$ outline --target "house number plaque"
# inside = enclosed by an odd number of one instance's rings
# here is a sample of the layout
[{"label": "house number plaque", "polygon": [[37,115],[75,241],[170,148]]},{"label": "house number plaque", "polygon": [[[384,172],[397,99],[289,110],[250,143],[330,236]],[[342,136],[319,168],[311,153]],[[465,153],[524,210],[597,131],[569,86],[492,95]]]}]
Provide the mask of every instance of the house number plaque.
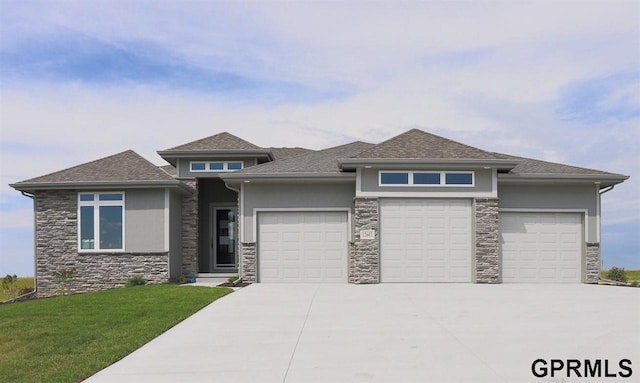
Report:
[{"label": "house number plaque", "polygon": [[375,230],[361,230],[360,233],[360,239],[365,240],[371,240],[375,239]]}]

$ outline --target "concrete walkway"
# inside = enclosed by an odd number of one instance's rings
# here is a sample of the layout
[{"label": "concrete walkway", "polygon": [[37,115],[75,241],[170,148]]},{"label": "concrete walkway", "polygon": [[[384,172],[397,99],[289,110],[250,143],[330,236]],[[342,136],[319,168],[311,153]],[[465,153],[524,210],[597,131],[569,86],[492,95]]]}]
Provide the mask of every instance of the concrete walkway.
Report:
[{"label": "concrete walkway", "polygon": [[[632,361],[632,377],[612,380],[640,381],[640,289],[589,285],[486,285],[462,284],[298,285],[254,284],[220,299],[122,360],[91,377],[88,382],[437,382],[475,382],[566,381],[566,369],[553,377],[535,378],[530,367],[535,359],[602,359],[604,376],[604,360],[608,360],[609,373],[621,373],[618,363],[622,358]],[[603,379],[576,378],[568,381],[607,381]]]}]

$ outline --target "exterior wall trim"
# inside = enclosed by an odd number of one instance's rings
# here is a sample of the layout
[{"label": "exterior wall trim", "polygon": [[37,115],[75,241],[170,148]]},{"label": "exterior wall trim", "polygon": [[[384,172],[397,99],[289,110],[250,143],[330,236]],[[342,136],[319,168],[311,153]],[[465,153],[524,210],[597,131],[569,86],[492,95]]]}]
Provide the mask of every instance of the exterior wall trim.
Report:
[{"label": "exterior wall trim", "polygon": [[170,250],[170,191],[167,187],[164,192],[164,250],[169,253]]},{"label": "exterior wall trim", "polygon": [[362,197],[366,198],[369,197],[376,198],[374,197],[387,198],[498,198],[497,189],[490,192],[432,192],[409,192],[395,191],[365,192],[356,190],[356,197]]}]

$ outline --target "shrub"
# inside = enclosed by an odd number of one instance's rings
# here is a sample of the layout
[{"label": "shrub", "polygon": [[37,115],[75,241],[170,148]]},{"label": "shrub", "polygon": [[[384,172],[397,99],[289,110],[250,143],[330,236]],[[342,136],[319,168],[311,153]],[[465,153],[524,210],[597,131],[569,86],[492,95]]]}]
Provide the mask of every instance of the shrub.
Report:
[{"label": "shrub", "polygon": [[609,270],[608,275],[608,279],[620,282],[622,282],[626,283],[627,279],[624,268],[613,267]]},{"label": "shrub", "polygon": [[144,285],[146,284],[146,280],[140,275],[139,275],[128,279],[126,282],[125,287],[129,287],[136,286]]},{"label": "shrub", "polygon": [[236,275],[234,275],[230,277],[229,276],[228,281],[229,283],[233,283],[239,279],[240,278]]},{"label": "shrub", "polygon": [[18,279],[17,275],[7,275],[2,279],[2,289],[5,296],[9,299],[13,299],[20,295],[19,292],[19,287],[17,283]]},{"label": "shrub", "polygon": [[179,284],[183,284],[187,283],[187,280],[185,276],[184,275],[180,275],[177,279],[176,277],[176,283]]}]

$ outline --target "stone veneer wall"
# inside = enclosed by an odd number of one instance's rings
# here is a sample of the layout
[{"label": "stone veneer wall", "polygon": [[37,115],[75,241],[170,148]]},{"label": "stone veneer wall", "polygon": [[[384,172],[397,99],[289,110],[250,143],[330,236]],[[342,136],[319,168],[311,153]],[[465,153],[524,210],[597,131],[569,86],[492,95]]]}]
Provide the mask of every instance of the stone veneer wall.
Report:
[{"label": "stone veneer wall", "polygon": [[585,279],[585,283],[598,283],[600,276],[600,243],[586,243],[586,262]]},{"label": "stone veneer wall", "polygon": [[475,248],[476,252],[475,259],[476,283],[500,283],[499,256],[499,228],[498,199],[475,199]]},{"label": "stone veneer wall", "polygon": [[169,279],[168,262],[168,253],[135,254],[129,253],[78,253],[77,210],[77,193],[73,191],[40,191],[35,193],[36,229],[36,273],[37,295],[41,297],[106,289],[124,285],[127,279],[141,274],[149,283],[165,282]]},{"label": "stone veneer wall", "polygon": [[189,186],[196,190],[196,192],[182,197],[182,275],[188,278],[195,277],[198,269],[198,240],[199,236],[198,223],[199,219],[198,206],[198,184],[197,180],[182,181]]},{"label": "stone veneer wall", "polygon": [[[354,238],[353,242],[349,244],[349,282],[357,284],[379,283],[380,279],[380,266],[379,261],[380,257],[379,240],[379,203],[378,198],[362,198],[358,197],[354,199],[355,211],[354,217],[355,229]],[[360,230],[375,230],[375,240],[364,240],[360,239]]]},{"label": "stone veneer wall", "polygon": [[241,277],[244,282],[254,283],[257,282],[257,270],[256,247],[256,242],[241,242],[241,251],[242,273]]}]

